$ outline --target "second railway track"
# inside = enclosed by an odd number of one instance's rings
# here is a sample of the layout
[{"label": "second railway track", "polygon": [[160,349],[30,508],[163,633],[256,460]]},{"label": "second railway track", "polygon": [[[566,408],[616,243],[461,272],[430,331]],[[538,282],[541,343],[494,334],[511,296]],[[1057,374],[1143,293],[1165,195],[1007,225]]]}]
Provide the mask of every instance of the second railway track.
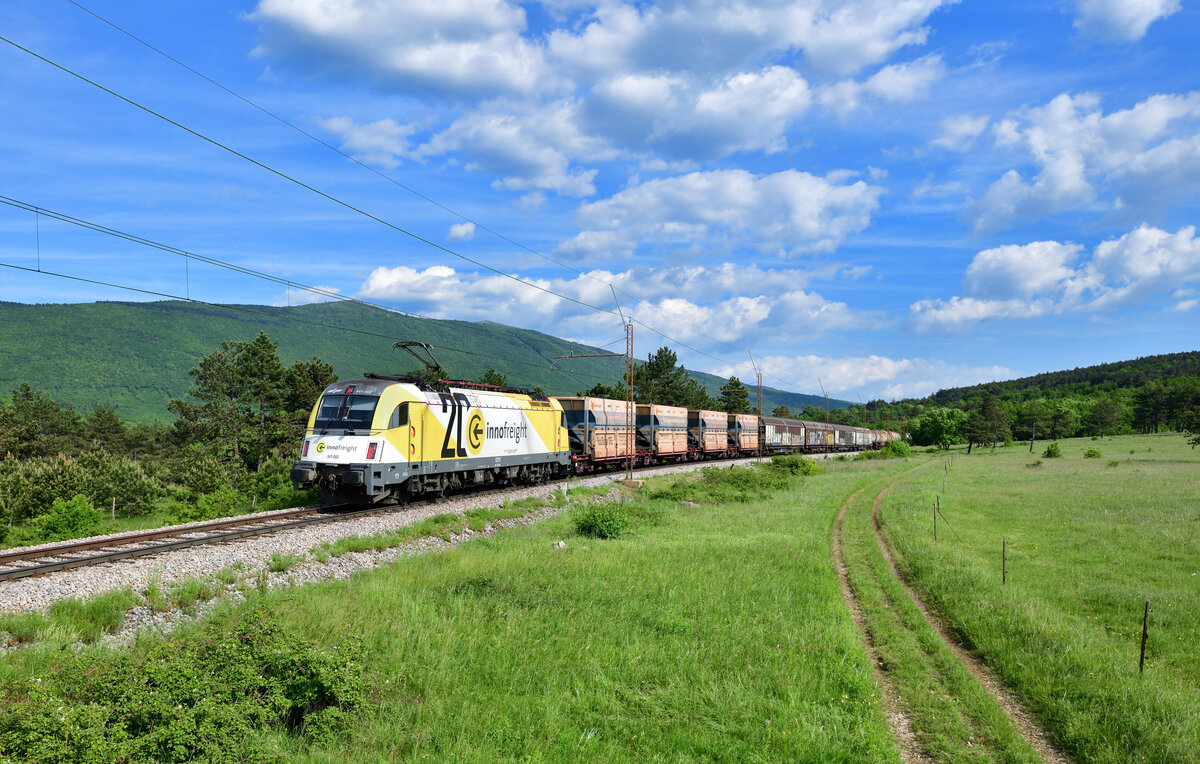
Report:
[{"label": "second railway track", "polygon": [[310,507],[289,510],[273,514],[228,519],[182,527],[170,527],[112,537],[73,542],[0,554],[0,581],[11,580],[76,568],[148,556],[187,547],[218,543],[269,533],[398,509],[397,504],[348,512],[337,512]]}]

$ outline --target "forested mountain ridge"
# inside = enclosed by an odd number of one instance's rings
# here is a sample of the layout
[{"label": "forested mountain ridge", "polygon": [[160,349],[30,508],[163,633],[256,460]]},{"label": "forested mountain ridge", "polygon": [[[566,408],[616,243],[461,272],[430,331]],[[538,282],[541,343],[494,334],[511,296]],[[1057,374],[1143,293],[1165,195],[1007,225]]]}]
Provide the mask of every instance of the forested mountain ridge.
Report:
[{"label": "forested mountain ridge", "polygon": [[[187,372],[224,341],[251,341],[261,330],[278,342],[280,358],[286,363],[318,357],[331,364],[340,378],[358,377],[366,372],[401,373],[416,366],[415,360],[390,346],[399,338],[431,343],[442,366],[455,378],[476,379],[489,367],[507,376],[512,385],[543,388],[549,394],[571,395],[600,383],[611,384],[622,378],[624,366],[620,359],[588,358],[554,361],[555,355],[606,352],[538,332],[494,323],[413,318],[349,302],[332,302],[290,308],[253,305],[216,306],[176,301],[43,304],[0,303],[0,397],[24,383],[45,391],[55,400],[85,413],[99,405],[114,408],[128,422],[171,421],[168,400],[185,397],[192,383]],[[764,410],[782,405],[797,409],[824,402],[820,397],[764,388]],[[693,371],[692,375],[715,397],[726,379]],[[830,406],[848,406],[850,402],[830,400]]]},{"label": "forested mountain ridge", "polygon": [[1177,353],[1140,357],[1132,360],[1113,362],[1069,370],[1046,372],[1013,380],[980,384],[939,390],[924,401],[944,406],[953,406],[993,394],[1004,401],[1022,401],[1045,397],[1059,397],[1109,392],[1120,389],[1140,388],[1151,382],[1160,382],[1183,377],[1200,377],[1200,351],[1188,351]]}]

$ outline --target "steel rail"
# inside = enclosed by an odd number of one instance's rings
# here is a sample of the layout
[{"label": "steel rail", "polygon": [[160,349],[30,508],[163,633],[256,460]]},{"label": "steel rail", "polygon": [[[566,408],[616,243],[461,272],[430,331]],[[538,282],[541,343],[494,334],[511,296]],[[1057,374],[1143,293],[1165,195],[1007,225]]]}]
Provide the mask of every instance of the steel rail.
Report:
[{"label": "steel rail", "polygon": [[171,536],[181,535],[223,528],[268,522],[281,518],[293,517],[318,512],[319,508],[308,507],[282,511],[271,515],[254,515],[196,524],[187,527],[173,526],[87,541],[69,542],[63,544],[0,554],[0,565],[5,565],[13,561],[60,555],[85,550],[133,543]]},{"label": "steel rail", "polygon": [[[185,539],[130,549],[44,563],[0,572],[0,581],[11,580],[50,573],[74,568],[102,564],[157,554],[193,546],[212,544],[307,526],[350,519],[384,511],[397,510],[401,505],[389,505],[352,512],[320,515],[262,527],[254,527],[194,538]],[[175,535],[181,535],[178,530]]]}]

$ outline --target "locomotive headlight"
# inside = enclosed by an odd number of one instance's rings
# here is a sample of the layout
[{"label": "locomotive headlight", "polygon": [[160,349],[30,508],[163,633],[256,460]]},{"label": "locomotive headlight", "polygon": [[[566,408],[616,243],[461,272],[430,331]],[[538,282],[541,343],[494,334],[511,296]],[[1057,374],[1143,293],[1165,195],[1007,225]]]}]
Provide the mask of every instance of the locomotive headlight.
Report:
[{"label": "locomotive headlight", "polygon": [[375,459],[378,445],[377,442],[369,442],[366,454],[366,459],[371,460]]},{"label": "locomotive headlight", "polygon": [[302,449],[302,458],[307,458],[310,444],[307,439],[303,442]]}]

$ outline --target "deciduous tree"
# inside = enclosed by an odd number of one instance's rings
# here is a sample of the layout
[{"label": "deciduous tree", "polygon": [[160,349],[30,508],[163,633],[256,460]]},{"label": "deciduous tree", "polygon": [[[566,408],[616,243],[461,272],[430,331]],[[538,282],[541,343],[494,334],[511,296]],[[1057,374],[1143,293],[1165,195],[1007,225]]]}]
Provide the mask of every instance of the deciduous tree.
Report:
[{"label": "deciduous tree", "polygon": [[479,383],[498,387],[507,387],[509,384],[507,376],[497,371],[492,367],[488,367],[483,374],[478,380]]}]

